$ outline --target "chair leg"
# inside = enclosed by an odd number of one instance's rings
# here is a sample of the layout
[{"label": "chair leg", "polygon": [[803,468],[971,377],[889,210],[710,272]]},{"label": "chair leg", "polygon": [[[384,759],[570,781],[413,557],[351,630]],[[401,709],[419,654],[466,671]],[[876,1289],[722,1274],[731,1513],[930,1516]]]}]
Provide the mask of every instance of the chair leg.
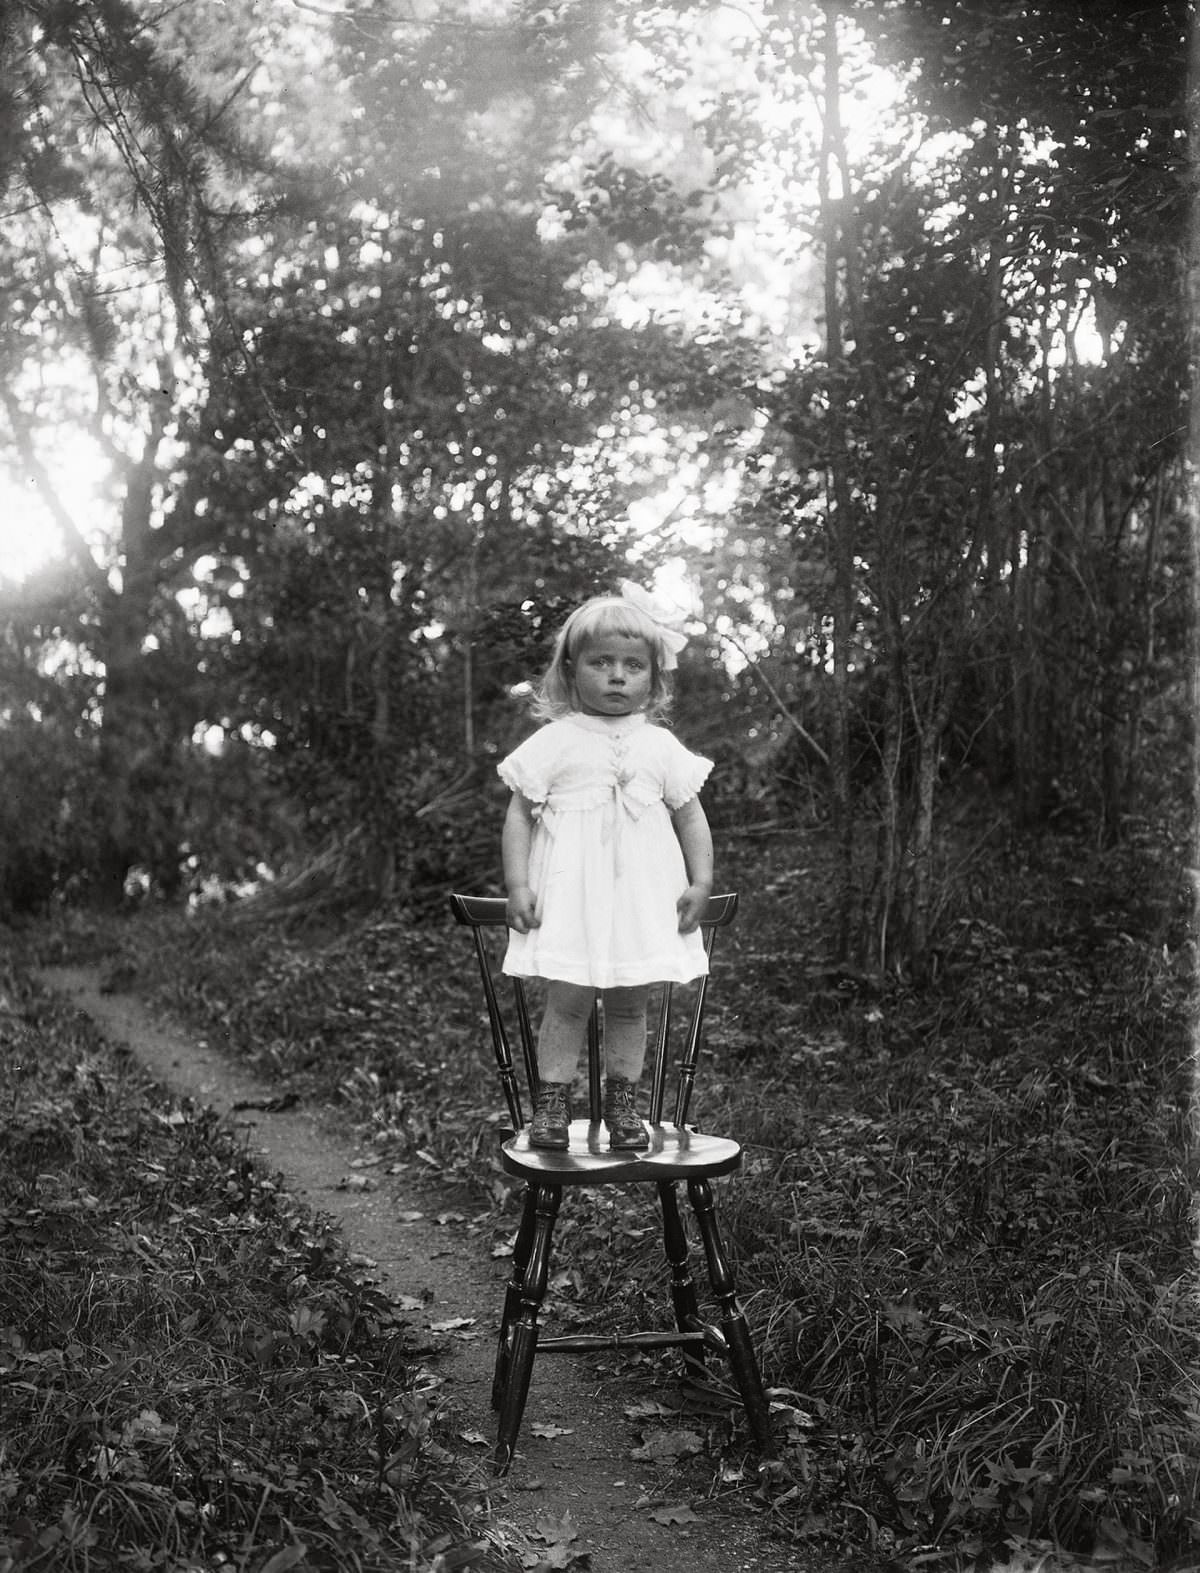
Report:
[{"label": "chair leg", "polygon": [[519,1313],[522,1287],[532,1245],[536,1213],[534,1187],[526,1185],[524,1193],[521,1217],[513,1252],[512,1269],[506,1289],[498,1339],[491,1398],[492,1409],[498,1411],[501,1407],[508,1380],[511,1358],[513,1328]]},{"label": "chair leg", "polygon": [[494,1466],[497,1474],[506,1474],[510,1466],[527,1399],[538,1336],[538,1317],[548,1281],[552,1234],[561,1198],[561,1186],[545,1184],[531,1187],[533,1221],[531,1248],[522,1276],[519,1313],[511,1329],[511,1349],[501,1402]]},{"label": "chair leg", "polygon": [[[695,1332],[699,1325],[699,1307],[695,1283],[690,1270],[687,1239],[679,1209],[675,1182],[662,1182],[657,1186],[663,1218],[665,1255],[671,1276],[670,1290],[677,1329],[682,1333]],[[703,1378],[705,1370],[703,1344],[684,1346],[683,1361],[683,1380],[698,1380]]]},{"label": "chair leg", "polygon": [[764,1457],[775,1457],[775,1449],[768,1404],[746,1319],[737,1299],[735,1280],[724,1247],[710,1184],[705,1178],[688,1181],[688,1194],[700,1228],[712,1287],[720,1309],[722,1331],[728,1347],[732,1371],[758,1449]]}]

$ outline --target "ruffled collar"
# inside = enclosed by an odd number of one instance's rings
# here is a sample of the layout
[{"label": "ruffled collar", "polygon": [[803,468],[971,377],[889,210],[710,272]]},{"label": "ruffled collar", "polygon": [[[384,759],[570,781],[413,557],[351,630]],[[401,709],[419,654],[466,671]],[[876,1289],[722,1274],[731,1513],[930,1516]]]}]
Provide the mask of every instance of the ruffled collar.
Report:
[{"label": "ruffled collar", "polygon": [[630,715],[613,717],[594,715],[573,711],[565,719],[570,723],[590,732],[616,739],[623,739],[647,724],[646,712],[636,712]]}]

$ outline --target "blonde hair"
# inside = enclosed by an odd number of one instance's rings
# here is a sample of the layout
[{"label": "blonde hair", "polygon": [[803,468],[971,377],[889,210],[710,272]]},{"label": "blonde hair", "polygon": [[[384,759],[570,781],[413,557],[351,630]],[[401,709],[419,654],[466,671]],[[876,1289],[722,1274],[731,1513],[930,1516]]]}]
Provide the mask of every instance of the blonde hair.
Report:
[{"label": "blonde hair", "polygon": [[534,714],[541,720],[555,720],[580,711],[571,668],[579,650],[590,640],[604,635],[644,639],[651,656],[651,687],[645,713],[650,720],[662,718],[670,707],[671,693],[666,673],[668,652],[660,626],[630,601],[618,595],[592,597],[572,612],[557,634],[550,664],[534,690],[531,706]]}]

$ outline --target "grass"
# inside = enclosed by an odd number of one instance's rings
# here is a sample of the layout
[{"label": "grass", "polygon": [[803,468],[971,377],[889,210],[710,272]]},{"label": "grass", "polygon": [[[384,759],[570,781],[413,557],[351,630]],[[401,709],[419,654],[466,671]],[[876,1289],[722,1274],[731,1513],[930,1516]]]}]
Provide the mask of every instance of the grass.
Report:
[{"label": "grass", "polygon": [[[1200,1556],[1191,1221],[1194,1174],[1194,1099],[1189,1021],[1194,943],[1173,857],[1144,839],[1101,857],[1062,837],[1016,842],[946,883],[938,982],[922,991],[825,969],[819,845],[800,834],[751,840],[741,849],[744,914],[719,955],[700,1108],[706,1126],[752,1133],[744,1173],[721,1191],[745,1297],[788,1445],[789,1475],[770,1503],[780,1533],[815,1546],[852,1539],[932,1568],[1014,1548],[1036,1558],[1058,1552],[1134,1570]],[[157,915],[124,930],[118,956],[138,986],[303,1095],[326,1102],[394,1155],[428,1163],[493,1200],[498,1238],[512,1231],[511,1196],[492,1179],[494,1081],[463,937],[388,914],[332,933]],[[657,1243],[617,1206],[573,1198],[564,1211],[561,1315],[627,1281],[660,1276]]]},{"label": "grass", "polygon": [[255,1166],[208,1113],[169,1104],[71,1013],[55,1008],[12,974],[0,978],[0,1145],[6,1156],[0,1171],[0,1569],[7,1573],[139,1570],[281,1573],[287,1568],[389,1570],[503,1569],[515,1565],[490,1529],[485,1493],[439,1441],[437,1418],[424,1387],[428,1373],[389,1302],[345,1256],[331,1233]]},{"label": "grass", "polygon": [[[758,1185],[740,1185],[730,1197],[730,1218],[771,1311],[765,1338],[774,1374],[855,1436],[855,1469],[815,1470],[806,1503],[820,1517],[851,1493],[865,1516],[925,1548],[1044,1543],[1114,1558],[1122,1567],[1155,1567],[1192,1549],[1198,1533],[1195,1375],[1196,1334],[1189,1221],[1194,1178],[1189,1013],[1192,943],[1168,907],[1150,911],[1136,894],[1150,874],[1141,858],[1110,859],[1081,879],[1077,848],[1043,842],[1039,877],[1018,862],[1007,890],[996,867],[987,926],[971,920],[943,985],[922,995],[841,989],[803,1003],[801,1041],[764,1080],[755,1108],[735,1088],[727,1112],[757,1133]],[[781,1050],[796,1012],[781,1000],[762,1025]],[[760,1049],[748,1043],[739,1073],[766,1070]]]}]

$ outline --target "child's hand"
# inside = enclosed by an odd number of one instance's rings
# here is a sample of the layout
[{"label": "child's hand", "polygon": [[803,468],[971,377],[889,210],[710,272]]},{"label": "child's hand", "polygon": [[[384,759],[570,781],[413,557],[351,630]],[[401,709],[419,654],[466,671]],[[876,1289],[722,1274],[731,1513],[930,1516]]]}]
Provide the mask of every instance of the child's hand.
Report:
[{"label": "child's hand", "polygon": [[677,910],[679,917],[679,933],[690,934],[697,929],[706,910],[710,894],[710,888],[701,884],[690,884],[677,901]]},{"label": "child's hand", "polygon": [[521,886],[513,889],[508,895],[506,903],[506,921],[509,928],[520,934],[524,934],[541,925],[537,916],[535,898],[529,887]]}]

